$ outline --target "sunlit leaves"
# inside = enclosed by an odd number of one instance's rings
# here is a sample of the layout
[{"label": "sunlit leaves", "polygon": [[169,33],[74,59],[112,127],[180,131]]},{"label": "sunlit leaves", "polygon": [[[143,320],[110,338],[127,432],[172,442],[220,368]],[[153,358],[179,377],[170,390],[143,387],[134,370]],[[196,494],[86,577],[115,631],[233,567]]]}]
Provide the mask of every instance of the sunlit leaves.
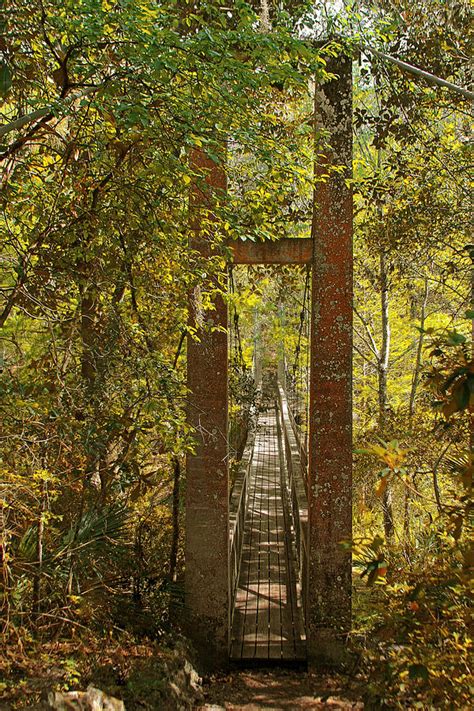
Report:
[{"label": "sunlit leaves", "polygon": [[426,376],[426,385],[436,396],[435,406],[444,416],[448,420],[457,413],[461,413],[467,409],[471,410],[474,405],[474,364],[472,357],[470,344],[465,334],[456,330],[437,330],[432,329],[427,332],[431,338],[431,342],[428,348],[432,365]]},{"label": "sunlit leaves", "polygon": [[380,444],[375,443],[370,445],[364,449],[357,450],[357,453],[370,455],[374,456],[385,465],[378,475],[378,481],[376,489],[378,495],[382,496],[386,490],[389,483],[390,477],[400,477],[406,474],[406,469],[404,465],[408,450],[402,449],[396,439],[386,443],[380,439]]},{"label": "sunlit leaves", "polygon": [[353,558],[353,565],[361,571],[360,574],[361,578],[367,577],[367,585],[371,586],[375,584],[384,585],[386,581],[385,578],[387,572],[388,564],[385,557],[384,546],[384,539],[377,535],[373,539],[367,538],[356,538],[349,542],[342,542],[342,547],[351,550]]}]

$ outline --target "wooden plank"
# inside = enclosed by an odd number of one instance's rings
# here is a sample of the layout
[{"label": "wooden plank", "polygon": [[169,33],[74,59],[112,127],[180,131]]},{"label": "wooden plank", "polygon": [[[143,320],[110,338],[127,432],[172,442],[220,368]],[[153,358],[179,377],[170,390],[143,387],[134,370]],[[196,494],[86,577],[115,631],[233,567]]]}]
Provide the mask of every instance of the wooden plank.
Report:
[{"label": "wooden plank", "polygon": [[308,264],[312,263],[313,257],[313,240],[310,238],[283,238],[273,241],[253,242],[249,240],[238,240],[227,243],[232,255],[231,259],[234,264]]},{"label": "wooden plank", "polygon": [[256,571],[255,563],[252,559],[252,551],[256,543],[256,538],[259,534],[257,529],[258,521],[256,514],[256,497],[255,478],[261,456],[261,443],[259,442],[254,451],[254,458],[252,463],[250,484],[251,488],[250,499],[250,512],[249,525],[246,532],[245,564],[243,574],[243,580],[245,585],[246,595],[246,602],[243,623],[241,632],[242,636],[239,642],[239,652],[238,657],[242,658],[247,657],[252,657],[255,652],[255,642],[254,633],[257,610],[257,594],[255,588]]},{"label": "wooden plank", "polygon": [[268,532],[269,522],[264,510],[265,504],[264,499],[267,487],[265,479],[267,472],[269,451],[271,440],[267,418],[264,419],[265,426],[263,434],[264,438],[263,445],[263,460],[259,469],[256,480],[258,510],[260,527],[259,546],[256,552],[258,563],[258,604],[255,657],[263,659],[268,658],[268,619],[269,615],[268,594],[268,554],[266,548],[266,543],[268,539]]},{"label": "wooden plank", "polygon": [[[258,422],[249,482],[249,507],[246,519],[240,578],[237,591],[232,634],[231,658],[246,660],[292,660],[304,658],[304,638],[296,629],[302,629],[302,616],[297,604],[294,567],[294,559],[289,564],[289,556],[295,557],[288,511],[283,494],[287,476],[280,431],[275,409],[261,415]],[[301,623],[296,622],[299,616]]]},{"label": "wooden plank", "polygon": [[282,535],[281,500],[278,494],[278,484],[280,473],[280,463],[278,439],[278,434],[275,411],[275,419],[273,443],[272,470],[272,480],[271,484],[272,490],[271,503],[274,519],[274,524],[271,539],[274,563],[272,567],[272,583],[274,591],[272,595],[274,602],[271,614],[270,627],[273,643],[270,649],[270,658],[281,659],[282,653],[282,622],[281,613],[282,595],[284,580],[282,580],[281,561],[281,549],[280,540]]},{"label": "wooden plank", "polygon": [[282,653],[283,636],[282,621],[282,592],[285,582],[282,575],[281,564],[281,538],[283,534],[282,528],[281,501],[277,494],[278,493],[277,482],[277,474],[279,473],[280,461],[278,461],[275,471],[274,481],[272,483],[274,492],[272,498],[272,503],[275,521],[275,525],[272,537],[273,556],[272,565],[272,577],[275,586],[278,586],[278,592],[275,591],[276,602],[270,616],[270,638],[271,642],[269,650],[269,657],[275,659],[282,659]]}]

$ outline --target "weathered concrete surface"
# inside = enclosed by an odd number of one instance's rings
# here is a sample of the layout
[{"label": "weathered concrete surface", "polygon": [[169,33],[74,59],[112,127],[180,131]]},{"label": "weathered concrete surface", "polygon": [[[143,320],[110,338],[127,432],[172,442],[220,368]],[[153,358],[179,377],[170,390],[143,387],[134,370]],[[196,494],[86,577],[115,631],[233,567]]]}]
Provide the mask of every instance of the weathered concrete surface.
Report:
[{"label": "weathered concrete surface", "polygon": [[[227,362],[228,355],[227,332],[227,306],[219,293],[213,296],[213,309],[203,309],[201,295],[215,287],[226,288],[226,274],[210,276],[206,273],[203,282],[196,286],[190,297],[190,325],[197,328],[197,340],[189,336],[187,346],[187,381],[189,389],[188,422],[196,431],[196,451],[187,458],[186,505],[185,578],[186,631],[193,641],[204,664],[210,667],[226,664],[228,656],[229,617],[228,524],[228,497],[227,429],[228,395]],[[225,172],[201,151],[194,151],[191,156],[191,165],[195,170],[204,172],[206,179],[193,185],[190,198],[190,215],[193,234],[190,240],[190,248],[205,260],[213,256],[212,234],[213,204],[226,189]]]},{"label": "weathered concrete surface", "polygon": [[[340,540],[351,538],[352,429],[352,193],[346,182],[352,176],[352,95],[351,62],[348,57],[328,58],[327,70],[339,77],[316,89],[315,104],[317,158],[316,176],[325,179],[317,183],[313,219],[314,259],[312,273],[312,309],[310,377],[309,498],[310,543],[307,621],[308,654],[310,662],[337,663],[343,661],[345,637],[350,627],[351,613],[351,555],[340,547]],[[335,172],[330,168],[342,165],[344,172]]]},{"label": "weathered concrete surface", "polygon": [[306,238],[283,238],[275,242],[267,241],[258,243],[249,241],[237,240],[233,242],[229,242],[227,246],[229,247],[232,253],[232,260],[234,264],[308,264],[312,262],[313,256],[313,240]]}]

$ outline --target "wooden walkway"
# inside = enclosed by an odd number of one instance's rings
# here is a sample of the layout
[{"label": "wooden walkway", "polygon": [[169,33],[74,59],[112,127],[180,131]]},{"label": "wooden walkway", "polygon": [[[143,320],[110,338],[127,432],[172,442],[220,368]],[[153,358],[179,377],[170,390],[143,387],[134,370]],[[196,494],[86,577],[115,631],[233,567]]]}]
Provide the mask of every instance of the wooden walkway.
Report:
[{"label": "wooden walkway", "polygon": [[248,508],[245,522],[241,564],[233,616],[231,643],[231,658],[237,660],[275,660],[300,661],[306,658],[305,638],[302,611],[297,595],[295,553],[292,529],[287,497],[286,484],[287,478],[285,460],[277,410],[273,408],[259,417],[249,476]]}]

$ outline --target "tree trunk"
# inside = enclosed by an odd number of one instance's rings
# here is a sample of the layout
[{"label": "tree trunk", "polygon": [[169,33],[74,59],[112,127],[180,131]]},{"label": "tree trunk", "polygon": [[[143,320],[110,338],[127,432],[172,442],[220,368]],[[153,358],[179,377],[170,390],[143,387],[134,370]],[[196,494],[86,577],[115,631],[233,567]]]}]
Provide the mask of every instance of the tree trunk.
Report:
[{"label": "tree trunk", "polygon": [[411,389],[409,404],[409,416],[410,426],[414,415],[417,392],[422,364],[422,357],[424,341],[424,330],[426,318],[426,310],[429,292],[429,285],[428,278],[425,277],[423,297],[420,315],[420,332],[418,340],[417,350]]},{"label": "tree trunk", "polygon": [[[100,394],[100,369],[104,362],[103,353],[99,352],[104,347],[103,336],[100,331],[100,303],[98,289],[90,280],[87,270],[87,265],[82,265],[82,271],[86,273],[85,282],[80,284],[81,307],[81,374],[88,394],[93,403]],[[110,463],[113,454],[110,450],[110,443],[108,443],[105,451],[93,453],[88,468],[89,473],[100,485],[99,502],[101,506],[105,505],[108,496]]]},{"label": "tree trunk", "polygon": [[[380,252],[380,278],[381,300],[382,339],[378,369],[378,389],[379,411],[379,427],[382,434],[384,433],[386,426],[386,417],[388,406],[388,398],[387,379],[389,363],[390,345],[389,294],[389,285],[387,255],[383,249]],[[382,497],[382,503],[384,530],[386,539],[389,540],[393,539],[394,533],[394,523],[391,484],[389,481]]]},{"label": "tree trunk", "polygon": [[40,508],[37,524],[36,566],[37,565],[34,575],[32,598],[32,612],[34,617],[39,616],[41,604],[41,583],[43,560],[43,547],[44,525],[44,513],[46,509],[46,485],[44,481],[41,483],[40,498]]},{"label": "tree trunk", "polygon": [[94,287],[81,285],[80,289],[81,299],[81,345],[82,349],[81,358],[81,373],[86,385],[90,389],[94,387],[97,371],[97,360],[96,356],[97,340],[98,302],[96,290]]},{"label": "tree trunk", "polygon": [[[418,341],[412,381],[409,402],[409,425],[411,430],[412,422],[415,412],[416,399],[422,365],[422,360],[424,341],[424,331],[426,319],[426,310],[429,292],[429,285],[428,278],[425,276],[423,296],[421,304],[420,317],[420,331]],[[403,529],[405,545],[409,544],[411,534],[410,525],[410,502],[412,497],[410,488],[405,487],[404,496],[404,508]]]},{"label": "tree trunk", "polygon": [[[470,420],[469,443],[469,447],[472,455],[474,452],[474,408],[469,405]],[[470,254],[472,264],[471,267],[471,280],[470,307],[471,311],[474,311],[474,251],[471,251]],[[471,336],[471,357],[474,361],[474,319],[472,319]]]},{"label": "tree trunk", "polygon": [[180,514],[180,494],[181,472],[180,462],[178,456],[173,456],[173,484],[172,507],[172,533],[170,554],[169,563],[169,578],[171,582],[176,582],[177,578],[177,565],[180,531],[179,512]]},{"label": "tree trunk", "polygon": [[3,592],[0,610],[2,617],[2,632],[6,629],[9,623],[10,619],[11,580],[10,569],[8,561],[7,522],[5,518],[5,506],[1,505],[0,508],[0,557]]},{"label": "tree trunk", "polygon": [[266,33],[271,32],[271,25],[269,4],[268,0],[260,0],[260,31]]}]

